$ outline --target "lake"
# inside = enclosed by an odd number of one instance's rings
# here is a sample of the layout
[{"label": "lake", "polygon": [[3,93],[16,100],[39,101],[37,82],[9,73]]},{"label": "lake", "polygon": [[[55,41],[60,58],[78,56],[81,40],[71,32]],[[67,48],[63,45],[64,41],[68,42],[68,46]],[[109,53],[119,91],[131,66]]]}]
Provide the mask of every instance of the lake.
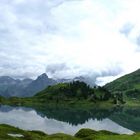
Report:
[{"label": "lake", "polygon": [[27,130],[40,130],[49,134],[56,133],[60,132],[63,133],[74,135],[76,132],[82,128],[90,128],[96,130],[108,130],[114,132],[116,132],[122,134],[131,134],[135,131],[136,131],[140,130],[140,117],[139,110],[136,114],[132,113],[136,116],[132,116],[132,115],[131,111],[124,109],[103,110],[95,109],[88,111],[70,109],[50,108],[36,109],[20,107],[18,107],[2,106],[4,105],[0,106],[0,124],[7,124],[21,128]]}]

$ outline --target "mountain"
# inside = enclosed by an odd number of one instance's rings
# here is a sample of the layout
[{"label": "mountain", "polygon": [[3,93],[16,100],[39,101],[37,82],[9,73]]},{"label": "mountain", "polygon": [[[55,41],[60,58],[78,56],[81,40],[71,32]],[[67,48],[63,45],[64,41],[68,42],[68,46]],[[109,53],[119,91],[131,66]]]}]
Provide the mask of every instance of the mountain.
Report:
[{"label": "mountain", "polygon": [[0,79],[0,95],[6,97],[11,97],[15,96],[20,97],[27,97],[35,95],[36,93],[42,90],[50,85],[53,85],[57,83],[56,81],[50,78],[48,78],[48,77],[45,73],[37,77],[37,79],[33,80],[28,78],[26,79],[21,80],[17,79],[14,79],[8,76],[1,76]]},{"label": "mountain", "polygon": [[118,92],[122,92],[126,97],[133,98],[140,98],[140,69],[137,70],[131,73],[121,77],[117,79],[112,82],[105,85],[104,87],[108,90],[113,93]]},{"label": "mountain", "polygon": [[24,79],[19,83],[17,84],[25,88],[26,87],[31,83],[33,82],[33,80],[28,78],[25,79]]},{"label": "mountain", "polygon": [[[72,79],[56,79],[56,80],[49,78],[46,74],[46,73],[41,74],[43,75],[38,76],[38,78],[30,83],[26,88],[25,90],[26,96],[32,96],[36,94],[36,93],[41,91],[48,87],[49,86],[55,85],[59,83],[69,83],[74,81],[78,81],[87,83],[87,84],[89,83],[89,79],[85,77],[79,76],[81,77],[76,77]],[[92,85],[96,85],[94,84],[92,83]]]},{"label": "mountain", "polygon": [[54,80],[50,78],[44,73],[42,75],[38,76],[36,80],[32,81],[26,88],[25,90],[27,94],[25,95],[28,96],[32,96],[36,94],[38,92],[42,90],[51,85],[55,85],[57,82]]},{"label": "mountain", "polygon": [[55,80],[50,78],[45,74],[47,73],[43,73],[43,74],[37,77],[37,79],[33,80],[28,78],[26,79],[21,80],[17,79],[14,79],[8,76],[1,76],[0,79],[0,95],[6,97],[11,97],[15,96],[20,97],[29,97],[34,95],[40,91],[44,90],[46,87],[60,83],[68,83],[74,81],[79,81],[84,82],[91,86],[91,87],[95,86],[95,84],[94,80],[86,77],[81,76],[70,79],[55,79]]},{"label": "mountain", "polygon": [[20,93],[21,95],[24,89],[28,84],[32,82],[32,80],[30,79],[18,80],[20,79],[14,79],[8,76],[1,76],[0,79],[0,95],[6,97],[14,96],[18,96]]}]

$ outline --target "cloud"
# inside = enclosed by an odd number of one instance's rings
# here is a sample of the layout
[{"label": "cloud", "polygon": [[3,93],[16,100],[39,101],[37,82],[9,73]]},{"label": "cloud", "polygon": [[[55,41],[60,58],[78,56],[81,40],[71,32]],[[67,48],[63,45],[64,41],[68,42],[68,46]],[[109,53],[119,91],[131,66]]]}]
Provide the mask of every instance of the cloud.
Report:
[{"label": "cloud", "polygon": [[135,26],[129,23],[128,23],[124,25],[120,31],[122,33],[125,35],[126,35],[126,38],[128,36],[134,27]]},{"label": "cloud", "polygon": [[139,44],[140,26],[140,20],[138,15],[139,11],[138,0],[130,1],[132,0],[114,0],[113,2],[110,0],[102,1],[104,0],[46,0],[48,1],[40,0],[2,0],[0,3],[0,66],[0,75],[10,75],[14,77],[18,77],[25,76],[34,77],[46,71],[52,76],[57,77],[70,77],[84,75],[89,75],[94,78],[96,77],[113,76],[130,72],[140,67],[138,60],[140,60]]},{"label": "cloud", "polygon": [[71,69],[68,67],[67,66],[65,63],[61,63],[59,64],[49,64],[46,69],[46,72],[51,74],[52,75],[58,74],[58,72],[60,72],[65,71]]}]

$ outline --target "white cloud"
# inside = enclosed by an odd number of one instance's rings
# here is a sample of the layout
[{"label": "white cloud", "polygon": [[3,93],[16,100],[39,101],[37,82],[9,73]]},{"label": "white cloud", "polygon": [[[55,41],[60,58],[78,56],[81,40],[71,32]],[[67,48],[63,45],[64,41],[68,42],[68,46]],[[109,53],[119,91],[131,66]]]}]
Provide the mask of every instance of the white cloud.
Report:
[{"label": "white cloud", "polygon": [[[18,76],[25,75],[33,77],[44,72],[47,66],[53,64],[66,64],[69,69],[63,70],[51,75],[56,77],[73,76],[78,75],[95,74],[103,76],[104,71],[109,76],[113,74],[116,75],[130,72],[140,67],[139,60],[140,60],[140,56],[138,40],[140,35],[140,19],[138,14],[139,12],[139,0],[134,0],[133,2],[130,0],[106,0],[106,2],[102,0],[54,0],[33,0],[29,1],[25,0],[16,0],[12,1],[6,0],[2,0],[0,3],[0,21],[1,19],[0,28],[0,71],[1,75],[9,75]],[[126,37],[122,31],[130,30],[125,26],[132,25],[132,27]]]}]

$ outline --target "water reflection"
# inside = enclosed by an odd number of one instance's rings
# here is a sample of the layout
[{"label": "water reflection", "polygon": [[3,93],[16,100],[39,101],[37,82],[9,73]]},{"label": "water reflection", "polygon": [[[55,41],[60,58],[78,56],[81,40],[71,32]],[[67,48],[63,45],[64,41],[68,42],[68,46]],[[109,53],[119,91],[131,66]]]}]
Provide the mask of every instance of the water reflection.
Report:
[{"label": "water reflection", "polygon": [[93,119],[102,120],[109,117],[110,116],[116,112],[120,112],[124,109],[120,107],[118,108],[102,109],[100,109],[96,108],[87,110],[81,109],[82,110],[78,109],[74,108],[75,109],[71,108],[66,108],[52,107],[44,106],[46,107],[39,108],[35,108],[36,112],[41,116],[43,117],[47,116],[47,118],[52,118],[60,121],[67,122],[73,125],[83,124],[84,123],[90,119]]},{"label": "water reflection", "polygon": [[114,122],[108,118],[106,117],[114,113],[114,110],[108,110],[107,112],[104,110],[94,110],[93,112],[87,111],[88,112],[84,111],[85,112],[80,111],[78,112],[73,110],[69,110],[47,109],[43,111],[38,109],[37,111],[33,109],[27,108],[17,107],[1,106],[0,109],[0,121],[1,125],[3,123],[8,124],[19,127],[23,129],[30,130],[40,130],[50,134],[60,132],[70,134],[75,134],[79,129],[84,128],[90,128],[96,130],[108,130],[113,132],[130,134],[133,132],[130,130],[125,128]]},{"label": "water reflection", "polygon": [[123,109],[122,111],[114,112],[109,118],[122,126],[132,130],[136,132],[140,132],[140,108],[123,108]]}]

